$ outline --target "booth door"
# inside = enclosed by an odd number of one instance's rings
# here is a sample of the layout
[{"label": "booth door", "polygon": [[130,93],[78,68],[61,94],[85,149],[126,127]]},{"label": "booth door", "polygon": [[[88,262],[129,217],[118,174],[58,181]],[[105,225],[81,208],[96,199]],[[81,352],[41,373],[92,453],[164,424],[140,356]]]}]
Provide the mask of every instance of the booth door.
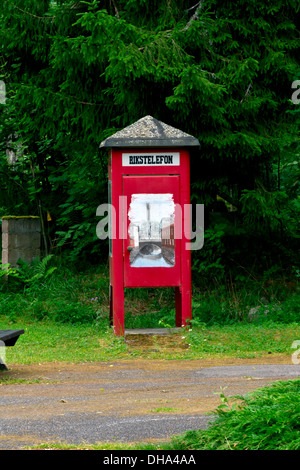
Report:
[{"label": "booth door", "polygon": [[123,215],[124,251],[124,279],[125,287],[138,287],[175,286],[180,284],[180,264],[181,242],[180,237],[182,222],[178,206],[180,202],[180,175],[156,175],[142,176],[123,176],[123,198],[124,210]]}]

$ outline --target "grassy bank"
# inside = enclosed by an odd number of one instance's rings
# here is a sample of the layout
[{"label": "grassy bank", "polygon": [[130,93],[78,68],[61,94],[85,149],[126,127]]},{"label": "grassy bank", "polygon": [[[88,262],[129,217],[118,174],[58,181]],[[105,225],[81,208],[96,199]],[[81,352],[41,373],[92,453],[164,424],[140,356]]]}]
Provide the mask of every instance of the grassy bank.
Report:
[{"label": "grassy bank", "polygon": [[[295,323],[290,325],[273,324],[261,325],[233,325],[195,328],[190,331],[183,331],[184,341],[187,346],[183,349],[168,348],[157,341],[155,349],[135,346],[134,349],[122,338],[115,337],[110,328],[101,328],[97,325],[61,324],[48,320],[33,321],[23,316],[11,323],[1,316],[0,323],[0,329],[15,328],[25,328],[25,334],[20,337],[15,347],[6,349],[6,359],[8,364],[63,361],[68,362],[82,362],[105,361],[120,359],[142,358],[179,359],[188,360],[213,357],[221,357],[251,358],[269,355],[291,355],[296,351],[292,348],[293,342],[300,339],[300,325]],[[175,340],[180,341],[181,337],[175,336]]]},{"label": "grassy bank", "polygon": [[[17,346],[6,350],[7,362],[28,364],[33,362],[52,361],[84,362],[136,357],[176,359],[192,359],[227,356],[244,358],[272,355],[292,355],[294,341],[300,340],[300,298],[297,283],[281,280],[267,283],[251,282],[240,284],[212,285],[210,290],[193,286],[193,317],[190,327],[183,330],[180,339],[186,347],[169,350],[156,342],[155,348],[136,347],[132,349],[123,339],[115,337],[109,324],[108,273],[107,267],[80,273],[61,268],[49,259],[34,266],[23,266],[17,273],[13,272],[8,281],[0,277],[0,329],[21,328],[26,330],[18,341]],[[175,326],[174,292],[172,288],[162,289],[127,289],[125,295],[125,328],[170,328]]]}]

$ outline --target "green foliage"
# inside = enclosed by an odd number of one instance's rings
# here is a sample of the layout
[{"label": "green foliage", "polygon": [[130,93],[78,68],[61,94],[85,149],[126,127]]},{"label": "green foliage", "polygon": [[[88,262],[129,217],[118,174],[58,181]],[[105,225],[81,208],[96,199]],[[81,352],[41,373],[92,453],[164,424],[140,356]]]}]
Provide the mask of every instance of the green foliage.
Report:
[{"label": "green foliage", "polygon": [[192,324],[196,326],[198,323],[208,325],[225,325],[239,323],[250,323],[261,324],[271,322],[285,323],[300,322],[300,302],[298,284],[297,282],[287,282],[285,286],[282,279],[268,285],[268,279],[266,282],[248,281],[243,280],[240,284],[230,283],[228,285],[220,284],[212,290],[194,290],[192,305],[193,315]]},{"label": "green foliage", "polygon": [[57,268],[56,266],[47,267],[49,263],[53,256],[54,255],[49,255],[41,260],[37,257],[30,263],[26,262],[23,260],[18,260],[18,264],[20,268],[18,270],[18,277],[23,281],[26,286],[35,288],[39,286],[39,284],[47,280]]},{"label": "green foliage", "polygon": [[259,306],[254,313],[255,321],[262,322],[266,322],[271,320],[278,323],[284,323],[286,324],[294,322],[300,322],[300,298],[299,294],[291,295],[281,302],[276,302],[264,305]]},{"label": "green foliage", "polygon": [[[184,330],[183,335],[189,347],[176,353],[170,352],[170,358],[176,355],[189,359],[212,356],[249,357],[270,354],[291,354],[291,344],[300,332],[299,292],[291,292],[288,285],[285,289],[273,286],[268,289],[259,283],[253,283],[250,288],[238,290],[232,286],[226,290],[222,285],[216,291],[193,290],[193,315],[190,328]],[[64,332],[69,325],[70,336],[79,326],[96,330],[99,341],[110,342],[109,355],[130,354],[122,337],[118,342],[111,342],[112,329],[109,321],[108,268],[103,267],[92,270],[79,272],[67,266],[60,265],[51,275],[35,278],[36,270],[31,272],[34,284],[25,284],[18,279],[13,283],[10,279],[0,284],[0,320],[2,328],[27,326],[32,335],[36,330],[51,336],[51,342],[45,345],[45,354],[57,360],[55,347],[64,339]],[[168,288],[159,290],[158,289],[125,289],[125,328],[175,328],[175,306],[174,289]],[[34,361],[30,350],[34,349],[36,356],[40,344],[45,344],[46,339],[37,337],[34,344],[30,343],[31,338],[27,333],[28,341],[24,347],[26,360]],[[43,272],[47,274],[49,267],[58,266],[59,260],[50,260]],[[161,353],[150,349],[144,352],[149,358]],[[75,337],[70,341],[73,345],[77,342]],[[52,330],[58,332],[53,335]]]},{"label": "green foliage", "polygon": [[28,300],[24,296],[24,295],[19,292],[15,292],[11,288],[7,293],[7,288],[5,293],[1,287],[0,292],[0,315],[8,320],[5,322],[10,324],[16,321],[20,317],[20,313],[25,314],[28,312],[29,306]]},{"label": "green foliage", "polygon": [[53,304],[50,312],[50,316],[55,322],[62,323],[78,324],[87,323],[91,324],[95,321],[97,317],[96,313],[94,309],[91,305],[83,305],[77,302],[62,301],[61,300]]},{"label": "green foliage", "polygon": [[277,450],[300,450],[299,420],[300,412],[300,403],[299,399],[300,385],[300,380],[291,380],[284,382],[279,382],[246,395],[245,397],[234,397],[239,400],[234,402],[221,393],[221,404],[216,411],[217,418],[211,424],[207,430],[190,431],[172,440],[172,448],[178,450]]},{"label": "green foliage", "polygon": [[[51,252],[66,253],[70,262],[99,261],[107,249],[106,242],[97,240],[95,234],[97,205],[107,202],[106,190],[107,158],[98,148],[101,141],[119,129],[148,114],[194,135],[200,140],[201,148],[193,157],[201,171],[192,171],[193,201],[205,203],[209,214],[218,194],[233,203],[242,219],[244,231],[256,232],[272,241],[274,233],[282,245],[298,236],[297,220],[299,216],[299,114],[291,100],[291,82],[299,77],[297,16],[299,12],[298,2],[277,0],[271,4],[267,1],[241,1],[231,4],[213,0],[207,2],[154,0],[151,4],[143,0],[101,0],[56,2],[47,0],[3,0],[0,15],[0,79],[5,81],[7,92],[6,105],[0,104],[0,208],[6,213],[39,215],[44,222],[43,239],[45,254]],[[195,265],[195,269],[224,274],[222,257],[216,252],[212,261],[200,260]],[[14,163],[7,163],[6,149],[11,150]],[[208,231],[208,251],[215,244]],[[244,245],[239,247],[240,253],[247,251]],[[218,250],[224,240],[219,236]]]},{"label": "green foliage", "polygon": [[34,291],[40,288],[50,280],[57,266],[49,266],[50,262],[54,255],[49,255],[41,260],[39,257],[35,258],[30,264],[21,259],[18,260],[18,267],[14,268],[9,265],[11,264],[0,265],[0,279],[4,277],[4,282],[0,284],[0,290],[15,290],[17,293],[21,288],[25,291]]},{"label": "green foliage", "polygon": [[[8,265],[2,266],[0,290],[3,294],[3,302],[0,307],[0,313],[9,310],[12,319],[18,314],[18,305],[23,304],[22,309],[38,320],[47,318],[60,322],[80,323],[87,322],[100,322],[108,323],[108,274],[105,269],[97,274],[94,281],[86,281],[86,276],[60,264],[60,260],[50,255],[42,259],[35,259],[31,264],[20,260],[18,268],[12,268]],[[196,281],[193,286],[192,315],[192,325],[197,331],[198,325],[231,325],[237,323],[246,323],[262,324],[272,322],[286,324],[300,321],[297,269],[293,281],[280,279],[276,281],[269,281],[282,273],[274,267],[266,273],[263,280],[254,280],[244,277],[240,281],[204,283],[200,290]],[[142,328],[175,327],[175,300],[173,288],[157,289],[125,289],[125,323],[128,328]]]},{"label": "green foliage", "polygon": [[205,246],[200,252],[195,254],[192,268],[195,274],[210,280],[214,277],[219,279],[223,279],[225,275],[225,266],[222,258],[224,258],[225,248],[223,241],[224,233],[224,227],[215,225],[213,228],[209,228],[205,231],[204,240]]},{"label": "green foliage", "polygon": [[11,267],[9,263],[5,264],[0,264],[0,279],[2,278],[6,278],[9,276],[15,277],[19,277],[19,272],[17,268],[15,268]]},{"label": "green foliage", "polygon": [[[49,320],[59,323],[81,324],[86,323],[98,323],[108,327],[108,315],[104,318],[102,309],[107,310],[108,297],[105,293],[107,289],[107,278],[99,274],[96,282],[89,281],[90,285],[85,287],[85,274],[81,278],[71,270],[58,266],[59,260],[55,259],[52,254],[40,260],[36,259],[30,264],[19,259],[19,268],[14,269],[7,267],[2,271],[6,277],[0,285],[0,315],[7,315],[10,321],[16,321],[21,311],[25,315],[36,320]],[[99,304],[92,302],[92,294],[98,291]]]}]

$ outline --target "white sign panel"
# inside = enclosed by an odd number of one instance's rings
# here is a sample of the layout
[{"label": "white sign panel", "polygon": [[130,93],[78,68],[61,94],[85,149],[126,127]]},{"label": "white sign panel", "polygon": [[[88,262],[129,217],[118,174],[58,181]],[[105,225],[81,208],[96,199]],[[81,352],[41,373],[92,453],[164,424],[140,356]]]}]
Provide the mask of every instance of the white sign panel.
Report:
[{"label": "white sign panel", "polygon": [[178,166],[180,163],[180,156],[179,152],[167,152],[165,153],[144,153],[140,154],[134,153],[122,153],[122,166]]}]

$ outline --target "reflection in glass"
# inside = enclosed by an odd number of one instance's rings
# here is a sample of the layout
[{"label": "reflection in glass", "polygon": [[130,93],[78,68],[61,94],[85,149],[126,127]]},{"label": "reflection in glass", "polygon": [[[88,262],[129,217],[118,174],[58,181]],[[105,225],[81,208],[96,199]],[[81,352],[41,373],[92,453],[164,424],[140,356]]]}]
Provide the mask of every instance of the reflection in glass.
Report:
[{"label": "reflection in glass", "polygon": [[174,220],[175,206],[172,194],[166,193],[164,194],[133,194],[131,200],[129,211],[129,234],[131,250],[130,253],[130,265],[133,267],[171,267],[175,265],[175,251]]}]

